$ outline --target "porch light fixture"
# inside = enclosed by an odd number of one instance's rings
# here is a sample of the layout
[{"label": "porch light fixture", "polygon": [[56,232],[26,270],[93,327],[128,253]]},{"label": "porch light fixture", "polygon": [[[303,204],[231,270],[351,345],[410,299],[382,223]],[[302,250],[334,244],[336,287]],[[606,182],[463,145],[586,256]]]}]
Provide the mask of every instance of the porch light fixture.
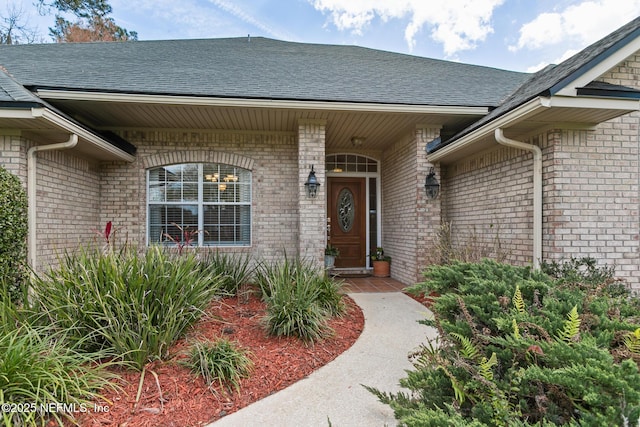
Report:
[{"label": "porch light fixture", "polygon": [[434,168],[432,167],[429,172],[426,178],[425,183],[425,188],[426,196],[428,200],[432,200],[436,198],[439,193],[440,185],[437,180],[435,176]]},{"label": "porch light fixture", "polygon": [[310,198],[316,198],[318,189],[319,189],[320,185],[315,175],[314,167],[313,164],[307,179],[304,185],[306,189],[307,195]]},{"label": "porch light fixture", "polygon": [[357,148],[362,146],[365,140],[365,138],[363,137],[359,137],[355,136],[351,138],[351,142],[353,147]]}]

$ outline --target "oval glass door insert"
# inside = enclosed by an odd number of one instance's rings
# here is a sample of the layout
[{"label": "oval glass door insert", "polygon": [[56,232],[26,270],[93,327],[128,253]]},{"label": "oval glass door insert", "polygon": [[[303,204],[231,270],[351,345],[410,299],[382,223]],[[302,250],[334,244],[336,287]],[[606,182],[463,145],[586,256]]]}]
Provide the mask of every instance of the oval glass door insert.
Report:
[{"label": "oval glass door insert", "polygon": [[352,192],[347,188],[345,188],[340,191],[338,198],[337,209],[337,216],[340,229],[344,232],[348,232],[352,229],[354,221],[355,215],[354,197]]}]

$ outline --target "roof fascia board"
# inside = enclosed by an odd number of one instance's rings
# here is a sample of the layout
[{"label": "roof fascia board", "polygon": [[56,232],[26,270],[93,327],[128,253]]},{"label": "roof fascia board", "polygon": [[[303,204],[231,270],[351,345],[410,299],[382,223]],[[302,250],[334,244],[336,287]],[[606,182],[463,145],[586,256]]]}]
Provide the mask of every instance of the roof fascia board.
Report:
[{"label": "roof fascia board", "polygon": [[114,155],[121,160],[131,162],[135,160],[136,157],[123,151],[91,132],[48,109],[42,108],[35,108],[31,110],[32,118],[41,118],[71,133],[77,134],[81,138],[102,150]]},{"label": "roof fascia board", "polygon": [[[627,111],[632,111],[640,109],[640,101],[636,99],[615,99],[581,98],[558,96],[551,97],[537,97],[516,109],[488,123],[458,140],[427,156],[428,161],[432,162],[436,162],[461,149],[468,146],[478,140],[494,133],[495,129],[500,128],[506,128],[524,120],[529,116],[546,108],[604,109]],[[586,126],[593,126],[593,124],[589,124]]]},{"label": "roof fascia board", "polygon": [[636,30],[627,37],[615,44],[622,45],[617,49],[613,46],[602,53],[600,57],[595,59],[589,64],[573,73],[552,87],[549,92],[553,95],[577,96],[578,88],[585,86],[592,81],[603,75],[612,68],[632,55],[640,49],[640,30]]},{"label": "roof fascia board", "polygon": [[261,99],[227,98],[184,96],[110,93],[79,91],[71,91],[48,89],[37,89],[37,94],[44,99],[134,103],[151,104],[233,107],[254,108],[268,108],[347,111],[375,112],[434,114],[484,115],[489,112],[489,107],[411,105],[407,104],[388,104],[318,101],[305,101]]},{"label": "roof fascia board", "polygon": [[0,118],[11,119],[33,119],[37,118],[33,115],[32,109],[26,109],[0,108]]},{"label": "roof fascia board", "polygon": [[484,125],[468,134],[436,151],[435,153],[426,155],[429,162],[437,162],[461,149],[471,145],[479,139],[494,134],[496,128],[507,127],[522,120],[526,117],[550,106],[550,100],[546,97],[537,97],[513,110]]},{"label": "roof fascia board", "polygon": [[636,110],[640,109],[640,100],[631,98],[607,98],[583,97],[553,96],[549,99],[549,107],[566,108],[589,109],[631,110]]}]

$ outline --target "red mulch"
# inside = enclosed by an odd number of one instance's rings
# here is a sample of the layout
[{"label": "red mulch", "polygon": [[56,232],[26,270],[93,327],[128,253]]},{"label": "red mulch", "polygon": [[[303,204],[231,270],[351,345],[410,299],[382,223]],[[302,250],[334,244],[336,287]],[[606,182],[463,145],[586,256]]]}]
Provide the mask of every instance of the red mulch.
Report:
[{"label": "red mulch", "polygon": [[438,295],[437,294],[432,292],[428,296],[424,295],[415,295],[405,292],[404,291],[405,295],[406,295],[430,309]]},{"label": "red mulch", "polygon": [[[179,342],[171,349],[169,361],[149,363],[143,383],[141,397],[136,404],[136,399],[141,373],[128,371],[117,372],[122,376],[120,392],[109,391],[104,395],[110,402],[97,402],[108,411],[81,413],[78,420],[81,426],[119,426],[123,427],[164,426],[202,426],[250,404],[303,378],[335,358],[351,346],[359,336],[364,326],[364,317],[359,307],[350,298],[345,297],[348,309],[344,317],[332,319],[329,324],[335,332],[334,336],[309,346],[294,338],[276,338],[267,336],[259,322],[264,315],[265,305],[255,296],[251,296],[246,304],[233,297],[214,302],[210,306],[205,317],[191,330],[186,339]],[[239,392],[222,390],[215,382],[213,389],[209,389],[203,380],[178,363],[185,355],[189,342],[195,340],[214,340],[220,336],[238,342],[241,347],[250,351],[255,366],[250,378],[241,380]]]}]

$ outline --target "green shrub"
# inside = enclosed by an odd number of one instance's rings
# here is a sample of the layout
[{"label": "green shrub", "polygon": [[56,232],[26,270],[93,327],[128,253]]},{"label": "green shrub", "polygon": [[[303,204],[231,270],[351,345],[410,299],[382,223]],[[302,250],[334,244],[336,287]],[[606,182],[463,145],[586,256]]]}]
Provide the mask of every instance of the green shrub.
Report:
[{"label": "green shrub", "polygon": [[194,254],[173,255],[159,247],[151,247],[141,257],[132,249],[104,253],[98,250],[86,249],[65,256],[59,268],[34,281],[34,309],[43,311],[56,325],[70,330],[71,338],[83,342],[88,351],[106,348],[133,364],[138,370],[151,360],[165,357],[170,346],[183,335],[187,327],[196,322],[210,302],[217,294],[221,280],[207,271],[202,271]]},{"label": "green shrub", "polygon": [[53,418],[59,425],[63,425],[63,419],[73,420],[74,413],[65,413],[62,406],[59,411],[57,405],[65,405],[67,409],[81,411],[92,408],[91,401],[100,397],[100,391],[107,387],[112,387],[113,374],[108,373],[106,363],[96,365],[95,361],[108,355],[104,352],[88,354],[80,351],[71,344],[63,332],[54,333],[51,327],[41,327],[33,328],[25,325],[18,327],[4,325],[0,330],[0,404],[26,404],[31,405],[28,410],[2,411],[0,419],[6,426],[26,426],[47,425],[49,418]]},{"label": "green shrub", "polygon": [[221,339],[213,343],[207,342],[196,342],[191,346],[188,359],[184,362],[191,370],[195,374],[201,375],[210,387],[216,380],[222,388],[225,384],[230,385],[237,391],[240,389],[239,379],[248,377],[253,368],[253,363],[248,352],[240,348],[236,344],[225,339]]},{"label": "green shrub", "polygon": [[26,239],[27,233],[27,197],[20,181],[17,177],[0,165],[0,290],[4,289],[5,293],[14,301],[21,298],[26,277],[27,253]]},{"label": "green shrub", "polygon": [[594,258],[588,257],[577,258],[573,257],[568,260],[555,261],[545,261],[541,263],[541,270],[552,277],[564,282],[592,284],[601,284],[613,278],[614,270],[614,266],[597,266],[597,262]]},{"label": "green shrub", "polygon": [[277,336],[296,336],[308,342],[313,342],[326,336],[332,332],[327,323],[328,319],[334,315],[341,314],[345,308],[343,297],[339,290],[342,284],[324,276],[324,272],[318,269],[309,261],[299,259],[291,260],[286,258],[281,262],[261,265],[256,276],[257,281],[267,305],[267,313],[263,321],[265,327],[270,334]]},{"label": "green shrub", "polygon": [[314,285],[319,289],[319,293],[317,301],[321,308],[322,308],[331,316],[340,316],[346,311],[346,305],[344,301],[344,296],[342,289],[344,285],[344,281],[338,281],[324,274],[319,274],[315,276]]},{"label": "green shrub", "polygon": [[[389,394],[370,388],[382,401],[391,405],[403,425],[436,425],[430,422],[446,416],[462,417],[465,422],[456,425],[524,426],[531,425],[575,425],[590,426],[613,425],[635,425],[640,419],[640,374],[633,344],[640,322],[640,301],[608,279],[609,274],[589,273],[582,265],[573,265],[587,273],[591,283],[576,281],[575,269],[566,266],[567,276],[552,277],[520,267],[515,267],[490,261],[478,263],[454,263],[450,265],[430,267],[425,273],[426,282],[411,287],[411,292],[419,294],[439,293],[433,305],[434,321],[424,321],[439,330],[439,344],[428,343],[414,356],[414,368],[400,382],[410,393]],[[594,279],[600,274],[604,283]]]},{"label": "green shrub", "polygon": [[202,270],[210,270],[215,276],[219,276],[221,279],[220,291],[230,295],[236,295],[241,287],[249,283],[252,279],[253,273],[252,258],[250,254],[230,254],[216,251],[207,253],[201,257],[200,263]]}]

